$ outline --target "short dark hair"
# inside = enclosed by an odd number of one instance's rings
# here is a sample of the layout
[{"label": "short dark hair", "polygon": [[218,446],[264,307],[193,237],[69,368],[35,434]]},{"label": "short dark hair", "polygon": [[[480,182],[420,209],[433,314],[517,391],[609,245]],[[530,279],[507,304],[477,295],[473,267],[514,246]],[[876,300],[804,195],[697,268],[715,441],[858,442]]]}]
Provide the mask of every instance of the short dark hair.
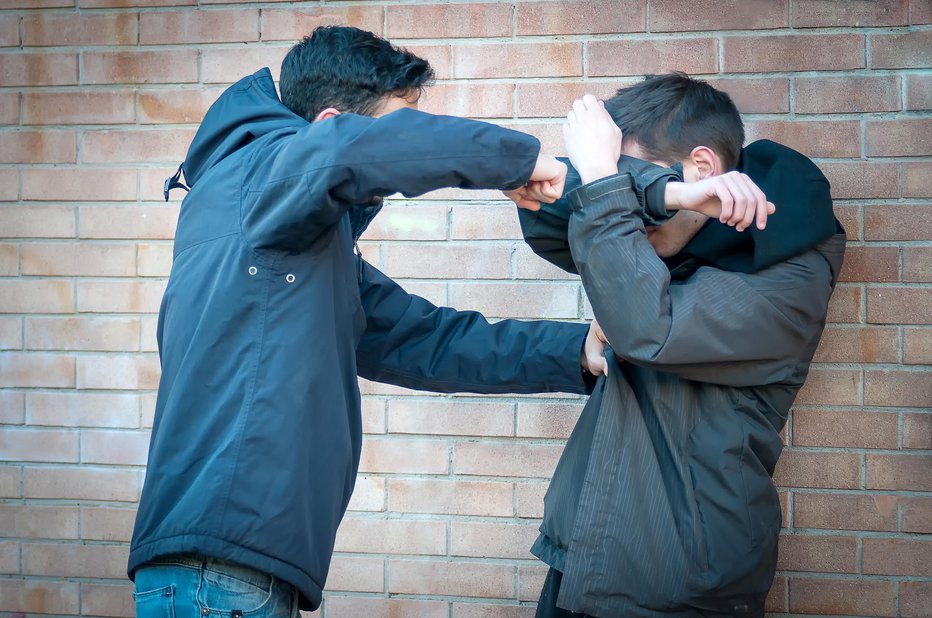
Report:
[{"label": "short dark hair", "polygon": [[369,32],[348,26],[320,26],[290,49],[282,63],[279,85],[283,103],[294,112],[312,122],[319,112],[331,106],[341,111],[367,115],[374,114],[386,96],[401,96],[414,100],[433,79],[434,73],[427,61]]},{"label": "short dark hair", "polygon": [[684,160],[696,146],[708,146],[721,158],[724,167],[729,170],[736,166],[744,140],[743,124],[736,106],[727,94],[716,89],[704,81],[693,79],[682,73],[671,73],[649,77],[636,85],[618,90],[615,96],[605,101],[605,107],[622,131],[624,141],[634,140],[650,159],[669,163]]}]

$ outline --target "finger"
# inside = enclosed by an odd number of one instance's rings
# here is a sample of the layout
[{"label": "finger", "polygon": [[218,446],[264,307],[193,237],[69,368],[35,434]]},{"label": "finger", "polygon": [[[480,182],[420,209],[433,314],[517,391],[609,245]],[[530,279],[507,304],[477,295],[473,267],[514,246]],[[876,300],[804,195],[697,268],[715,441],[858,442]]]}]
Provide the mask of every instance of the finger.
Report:
[{"label": "finger", "polygon": [[719,181],[715,186],[715,193],[721,203],[721,208],[719,216],[720,223],[726,223],[731,217],[734,206],[733,200],[731,195],[724,183]]},{"label": "finger", "polygon": [[738,231],[742,231],[748,228],[754,221],[759,212],[763,212],[766,206],[766,199],[760,200],[752,188],[753,182],[745,174],[740,174],[735,179],[739,187],[743,192],[747,200],[748,205],[744,215],[738,226]]},{"label": "finger", "polygon": [[583,97],[582,101],[586,109],[591,110],[598,109],[598,101],[592,94],[587,94]]},{"label": "finger", "polygon": [[770,214],[769,209],[769,204],[763,191],[748,177],[747,178],[748,186],[754,195],[757,202],[755,212],[756,210],[756,224],[758,229],[763,229],[766,227],[767,217]]},{"label": "finger", "polygon": [[724,174],[721,178],[731,194],[734,201],[733,211],[731,216],[727,221],[728,225],[735,226],[739,224],[743,219],[748,205],[746,196],[738,184],[733,176],[729,174]]},{"label": "finger", "polygon": [[578,117],[582,117],[586,111],[586,107],[582,100],[576,99],[573,105],[573,110]]}]

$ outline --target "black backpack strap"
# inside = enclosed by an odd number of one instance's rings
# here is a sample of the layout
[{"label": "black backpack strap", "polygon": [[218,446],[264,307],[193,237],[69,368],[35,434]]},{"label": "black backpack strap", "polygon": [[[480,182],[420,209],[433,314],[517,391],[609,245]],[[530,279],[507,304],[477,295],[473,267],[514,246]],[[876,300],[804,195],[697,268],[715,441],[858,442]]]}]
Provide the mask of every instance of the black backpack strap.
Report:
[{"label": "black backpack strap", "polygon": [[165,202],[169,201],[169,194],[172,189],[179,188],[189,191],[189,187],[184,184],[180,179],[183,171],[183,162],[178,168],[174,175],[166,179],[164,185],[164,191],[163,191]]}]

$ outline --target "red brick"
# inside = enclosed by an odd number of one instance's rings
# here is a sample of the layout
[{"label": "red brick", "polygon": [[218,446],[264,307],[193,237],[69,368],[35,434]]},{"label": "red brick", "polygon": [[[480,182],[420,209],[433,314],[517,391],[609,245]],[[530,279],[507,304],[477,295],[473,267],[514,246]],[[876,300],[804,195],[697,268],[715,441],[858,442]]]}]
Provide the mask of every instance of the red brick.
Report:
[{"label": "red brick", "polygon": [[58,318],[26,317],[26,348],[32,350],[71,350],[94,351],[134,351],[139,349],[140,324],[137,318]]},{"label": "red brick", "polygon": [[0,163],[73,163],[76,159],[76,150],[75,133],[71,131],[10,131],[0,133]]},{"label": "red brick", "polygon": [[22,262],[22,272],[26,275],[60,275],[95,276],[135,276],[135,247],[128,245],[73,243],[34,243],[23,245]]},{"label": "red brick", "polygon": [[373,512],[381,512],[386,510],[385,499],[386,493],[384,477],[374,477],[359,475],[356,480],[356,484],[352,497],[348,506],[348,510],[352,511]]},{"label": "red brick", "polygon": [[790,588],[790,611],[799,613],[868,616],[896,616],[896,582],[888,581],[850,581],[823,579],[810,579],[793,577]]},{"label": "red brick", "polygon": [[8,15],[0,17],[0,47],[15,47],[20,45],[20,17],[17,15]]},{"label": "red brick", "polygon": [[20,425],[24,424],[25,418],[25,395],[21,392],[5,391],[0,393],[0,424],[9,425]]},{"label": "red brick", "polygon": [[816,351],[815,362],[834,363],[895,363],[899,356],[899,338],[896,328],[881,328],[867,327],[845,328],[828,326],[822,334],[822,338]]},{"label": "red brick", "polygon": [[0,94],[0,125],[16,125],[20,124],[20,94],[16,92],[4,92]]},{"label": "red brick", "polygon": [[52,462],[77,462],[79,449],[78,444],[78,433],[73,431],[63,431],[11,428],[9,429],[0,429],[0,460],[13,461]]},{"label": "red brick", "polygon": [[875,246],[850,246],[846,248],[843,267],[839,277],[839,281],[852,282],[895,282],[899,280],[899,247]]},{"label": "red brick", "polygon": [[179,212],[178,207],[161,205],[157,206],[145,206],[129,205],[127,206],[82,206],[79,211],[80,224],[78,234],[81,238],[102,239],[173,239]]},{"label": "red brick", "polygon": [[926,407],[932,406],[932,372],[921,371],[881,370],[867,370],[865,376],[864,401],[866,405],[889,406]]},{"label": "red brick", "polygon": [[51,354],[40,354],[13,352],[0,353],[0,387],[28,387],[71,388],[75,387],[75,361],[73,357]]},{"label": "red brick", "polygon": [[83,463],[102,464],[135,465],[146,465],[149,441],[149,432],[129,431],[97,430],[83,430],[81,434],[81,459]]},{"label": "red brick", "polygon": [[906,76],[907,84],[906,102],[905,109],[910,110],[927,110],[932,109],[932,76],[925,74]]},{"label": "red brick", "polygon": [[889,489],[915,491],[932,491],[932,455],[914,455],[910,454],[894,455],[868,454],[867,459],[867,489]]},{"label": "red brick", "polygon": [[129,546],[46,544],[27,543],[23,544],[23,570],[26,575],[105,578],[116,579],[125,577],[126,566]]},{"label": "red brick", "polygon": [[518,571],[518,599],[524,601],[538,601],[544,581],[549,568],[543,565],[540,566],[523,567],[519,566]]},{"label": "red brick", "polygon": [[421,58],[428,61],[433,69],[437,79],[450,79],[452,76],[452,51],[450,45],[410,45],[406,44],[404,48]]},{"label": "red brick", "polygon": [[905,328],[903,336],[903,364],[927,364],[932,365],[932,329],[912,328]]},{"label": "red brick", "polygon": [[928,534],[932,532],[932,499],[928,498],[904,498],[902,501],[902,531],[907,532]]},{"label": "red brick", "polygon": [[78,75],[77,56],[73,53],[13,53],[0,55],[0,86],[40,86],[76,84]]},{"label": "red brick", "polygon": [[362,558],[356,557],[335,556],[331,562],[329,576],[327,582],[328,587],[332,590],[337,590],[363,592],[384,592],[385,573],[383,559]]},{"label": "red brick", "polygon": [[887,204],[883,205],[869,205],[864,207],[864,221],[865,239],[870,240],[924,240],[932,237],[932,205],[902,205]]},{"label": "red brick", "polygon": [[21,498],[21,467],[17,466],[4,465],[0,465],[0,497],[7,498]]},{"label": "red brick", "polygon": [[452,604],[453,618],[534,618],[536,610],[535,606],[523,605],[515,605],[496,603],[455,602]]},{"label": "red brick", "polygon": [[396,594],[408,594],[443,595],[496,598],[513,598],[515,594],[514,575],[514,567],[510,565],[474,562],[460,563],[437,561],[389,560],[389,581],[388,592]]},{"label": "red brick", "polygon": [[795,111],[800,114],[843,113],[856,113],[890,111],[902,110],[900,76],[889,76],[799,77],[795,78]]},{"label": "red brick", "polygon": [[281,63],[289,48],[285,46],[275,47],[240,47],[227,49],[209,48],[202,51],[202,73],[201,78],[204,83],[232,83],[264,67],[269,67],[275,80],[277,81]]},{"label": "red brick", "polygon": [[162,90],[146,92],[140,92],[138,96],[138,109],[139,121],[144,124],[174,123],[199,123],[203,118],[210,105],[214,103],[221,93],[222,89],[212,88],[204,89],[192,89]]},{"label": "red brick", "polygon": [[903,281],[912,282],[932,282],[932,247],[904,247],[903,254]]},{"label": "red brick", "polygon": [[579,317],[577,300],[578,286],[574,284],[546,284],[526,283],[521,284],[503,283],[490,284],[480,283],[453,283],[451,287],[451,303],[456,308],[477,310],[491,317],[509,317],[558,319]]},{"label": "red brick", "polygon": [[27,416],[29,425],[75,427],[121,427],[130,428],[137,427],[139,423],[139,400],[136,394],[93,393],[77,392],[51,393],[28,392],[26,399]]},{"label": "red brick", "polygon": [[20,574],[20,563],[21,550],[19,542],[8,542],[0,541],[0,574]]},{"label": "red brick", "polygon": [[486,516],[513,516],[514,485],[510,482],[457,481],[424,479],[409,480],[389,479],[389,510],[397,512],[429,513]]},{"label": "red brick", "polygon": [[573,429],[582,410],[582,404],[553,402],[554,403],[520,403],[518,407],[517,434],[520,437],[545,438],[557,438],[564,439],[568,438]]},{"label": "red brick", "polygon": [[24,168],[22,172],[23,198],[27,200],[46,201],[117,201],[136,200],[136,174],[133,170],[113,168]]},{"label": "red brick", "polygon": [[[539,281],[577,280],[577,276],[562,270],[539,257],[527,245],[519,244],[515,247],[514,256],[514,274],[516,279],[525,279]],[[586,315],[587,319],[591,319],[591,315]]]},{"label": "red brick", "polygon": [[714,87],[727,93],[731,98],[741,113],[789,113],[789,80],[785,78],[715,78],[705,80]]},{"label": "red brick", "polygon": [[925,68],[932,65],[932,31],[926,30],[915,30],[902,34],[875,34],[871,36],[871,68]]},{"label": "red brick", "polygon": [[932,582],[911,582],[899,581],[900,615],[904,618],[928,618],[929,615],[928,608],[932,607]]},{"label": "red brick", "polygon": [[836,573],[857,573],[857,539],[853,537],[827,536],[816,536],[785,534],[780,536],[778,570]]},{"label": "red brick", "polygon": [[[155,202],[160,206],[166,206],[164,199],[164,180],[173,175],[177,170],[179,161],[174,161],[172,165],[163,167],[144,165],[138,168],[139,200]],[[178,208],[186,194],[184,191],[176,189],[170,195],[170,200],[167,205],[173,208]]]},{"label": "red brick", "polygon": [[394,277],[407,278],[486,279],[506,279],[510,277],[511,266],[510,262],[511,248],[506,245],[459,245],[437,244],[429,247],[431,257],[429,269],[425,267],[420,258],[428,248],[423,244],[393,244],[386,245],[383,249],[385,272]]},{"label": "red brick", "polygon": [[17,169],[0,169],[0,202],[6,202],[15,201],[20,198],[19,183],[19,174]]},{"label": "red brick", "polygon": [[932,164],[928,163],[923,163],[903,162],[903,197],[927,197],[932,196]]},{"label": "red brick", "polygon": [[78,312],[105,312],[154,313],[158,312],[165,286],[163,281],[135,281],[122,280],[118,281],[80,281],[77,290]]},{"label": "red brick", "polygon": [[932,415],[926,414],[904,414],[903,437],[903,447],[909,449],[919,449],[932,450]]},{"label": "red brick", "polygon": [[20,253],[18,245],[10,244],[0,245],[0,276],[15,276],[19,274]]},{"label": "red brick", "polygon": [[845,27],[902,26],[908,24],[908,0],[877,0],[867,1],[861,0],[841,2],[830,0],[794,0],[793,9],[793,27],[800,28],[829,27]]},{"label": "red brick", "polygon": [[448,618],[448,605],[446,601],[409,599],[403,598],[363,597],[330,595],[324,602],[328,615],[338,617],[348,617],[364,616],[368,618]]},{"label": "red brick", "polygon": [[898,165],[894,163],[850,162],[822,162],[818,165],[831,183],[833,198],[838,199],[863,198],[895,198],[899,196],[899,178]]},{"label": "red brick", "polygon": [[856,204],[834,204],[835,215],[846,231],[846,238],[850,241],[863,241],[863,206]]},{"label": "red brick", "polygon": [[836,530],[896,531],[898,526],[897,497],[892,495],[873,494],[865,495],[839,494],[824,494],[795,492],[794,497],[794,516],[793,523],[796,528],[810,528]]},{"label": "red brick", "polygon": [[589,82],[529,83],[521,83],[517,85],[518,102],[517,107],[517,116],[521,118],[533,118],[540,117],[563,118],[572,107],[574,101],[581,98],[586,94],[591,94],[601,100],[606,100],[615,94],[620,87],[629,86],[637,83],[640,79],[615,80],[610,83]]},{"label": "red brick", "polygon": [[538,524],[525,524],[478,522],[460,522],[454,521],[451,525],[451,555],[458,556],[522,559],[528,559],[531,555],[529,550],[538,535]]},{"label": "red brick", "polygon": [[765,602],[765,611],[770,612],[786,612],[788,608],[787,599],[788,594],[787,585],[787,578],[780,576],[776,576],[770,591]]},{"label": "red brick", "polygon": [[386,434],[385,410],[387,401],[379,399],[366,399],[362,400],[362,410],[363,432],[367,434]]},{"label": "red brick", "polygon": [[24,46],[81,46],[104,45],[135,45],[137,41],[137,15],[132,13],[100,14],[76,13],[38,13],[25,15],[23,20]]},{"label": "red brick", "polygon": [[724,41],[724,71],[737,73],[750,72],[799,71],[856,69],[865,67],[865,44],[863,35],[849,34],[832,34],[828,35],[779,35],[725,36]]},{"label": "red brick", "polygon": [[379,213],[365,232],[362,238],[369,240],[445,240],[447,236],[448,207],[444,206],[404,206],[391,203]]},{"label": "red brick", "polygon": [[139,496],[140,477],[138,471],[109,468],[71,467],[46,467],[36,468],[26,467],[24,471],[24,483],[25,497],[62,500],[99,500],[129,502],[135,502]]},{"label": "red brick", "polygon": [[455,83],[451,84],[441,83],[427,89],[419,102],[419,109],[429,113],[450,115],[474,118],[509,118],[513,116],[514,84],[502,83],[473,83],[467,84]]},{"label": "red brick", "polygon": [[[170,273],[173,261],[172,253],[173,249],[171,245],[163,244],[141,244],[138,246],[137,261],[137,275],[143,277],[167,277]],[[153,344],[156,339],[153,338],[148,341]]]},{"label": "red brick", "polygon": [[262,9],[262,28],[261,39],[267,41],[296,41],[311,33],[317,27],[323,25],[348,25],[379,34],[383,32],[383,8],[378,6],[359,6],[337,7],[324,6],[320,7],[303,7],[299,9]]},{"label": "red brick", "polygon": [[491,43],[453,46],[453,70],[456,78],[544,77],[582,76],[582,47],[580,43]]},{"label": "red brick", "polygon": [[916,576],[925,577],[932,571],[932,541],[913,539],[899,539],[865,538],[863,542],[863,573],[868,574]]},{"label": "red brick", "polygon": [[810,370],[805,384],[798,394],[796,400],[796,404],[856,405],[860,404],[861,375],[859,371],[851,370],[819,369],[815,368]]},{"label": "red brick", "polygon": [[79,587],[78,583],[34,580],[10,579],[0,579],[0,599],[3,599],[3,609],[10,612],[35,613],[50,613],[72,615],[79,615]]},{"label": "red brick", "polygon": [[83,583],[81,592],[82,610],[88,615],[125,618],[131,618],[135,616],[135,602],[132,595],[134,587],[130,583],[119,585]]},{"label": "red brick", "polygon": [[83,507],[80,510],[81,538],[86,540],[115,541],[128,542],[131,538],[136,515],[136,510],[132,508]]},{"label": "red brick", "polygon": [[867,319],[868,323],[887,324],[932,324],[932,288],[911,288],[877,287],[868,289]]},{"label": "red brick", "polygon": [[387,38],[394,39],[454,38],[473,37],[506,37],[512,34],[514,5],[509,4],[489,4],[419,5],[387,5]]},{"label": "red brick", "polygon": [[861,153],[861,130],[859,121],[812,121],[796,122],[772,120],[774,121],[758,121],[747,123],[746,128],[749,141],[766,138],[789,146],[810,157],[859,157]]},{"label": "red brick", "polygon": [[932,131],[932,120],[926,119],[897,119],[891,120],[868,121],[867,125],[866,140],[866,148],[868,156],[924,156],[932,154],[932,145],[928,138]]},{"label": "red brick", "polygon": [[517,516],[525,518],[541,518],[543,515],[543,498],[549,486],[549,482],[537,482],[530,481],[517,483],[516,488]]},{"label": "red brick", "polygon": [[788,27],[788,0],[777,0],[766,2],[722,2],[715,0],[652,0],[650,4],[650,32],[765,29]]},{"label": "red brick", "polygon": [[793,446],[812,446],[898,449],[898,415],[893,413],[854,411],[838,411],[814,409],[796,409],[793,416]]},{"label": "red brick", "polygon": [[861,309],[863,294],[860,286],[854,287],[850,287],[843,285],[836,286],[829,304],[827,315],[827,321],[830,323],[857,323],[862,321],[861,314]]},{"label": "red brick", "polygon": [[562,451],[562,445],[511,443],[456,442],[454,446],[454,473],[461,475],[506,476],[547,478],[551,476]]},{"label": "red brick", "polygon": [[75,6],[75,0],[6,0],[3,4],[3,9],[12,9],[16,8],[35,9],[63,7],[71,7]]},{"label": "red brick", "polygon": [[719,69],[718,59],[719,55],[717,39],[709,38],[685,39],[662,39],[653,38],[644,40],[594,41],[588,44],[589,63],[588,70],[590,76],[616,76],[654,74],[677,70],[692,74],[716,73]]},{"label": "red brick", "polygon": [[225,42],[250,42],[259,40],[259,10],[240,8],[233,10],[214,10],[206,11],[198,10],[141,12],[139,41],[140,45],[218,43]]},{"label": "red brick", "polygon": [[74,311],[74,285],[71,281],[26,279],[13,279],[9,280],[0,280],[0,313],[70,313]]},{"label": "red brick", "polygon": [[[80,4],[82,8],[117,8],[140,7],[179,6],[196,4],[198,0],[80,0]],[[208,2],[202,2],[203,5]]]},{"label": "red brick", "polygon": [[75,236],[75,219],[74,208],[69,206],[12,206],[10,207],[0,207],[0,236],[7,238],[67,238]]},{"label": "red brick", "polygon": [[388,431],[392,433],[442,435],[491,436],[511,436],[514,432],[514,405],[509,403],[481,403],[398,399],[391,401],[389,409]]},{"label": "red brick", "polygon": [[73,507],[6,504],[0,504],[0,536],[9,537],[41,538],[52,539],[78,539],[78,510]]},{"label": "red brick", "polygon": [[777,465],[774,477],[775,484],[781,487],[802,487],[856,489],[860,487],[861,467],[861,456],[851,453],[798,451],[790,448],[784,452]]},{"label": "red brick", "polygon": [[359,469],[363,472],[414,474],[446,474],[449,470],[448,442],[441,440],[378,439],[366,439],[363,443],[362,454]]},{"label": "red brick", "polygon": [[78,356],[77,375],[78,387],[84,389],[108,389],[121,390],[154,389],[158,386],[160,371],[159,361],[157,356],[149,354],[144,356],[115,355],[107,356]]},{"label": "red brick", "polygon": [[586,34],[611,34],[627,32],[644,32],[646,28],[646,4],[644,0],[586,0],[570,4],[549,2],[518,2],[516,19],[518,36],[537,35]]},{"label": "red brick", "polygon": [[83,79],[86,84],[137,84],[194,82],[198,81],[198,52],[193,49],[165,51],[90,52],[83,53],[84,68]]},{"label": "red brick", "polygon": [[346,518],[340,525],[336,539],[335,551],[354,553],[445,555],[447,550],[447,522],[437,521],[389,519],[367,519]]},{"label": "red brick", "polygon": [[82,153],[82,161],[94,163],[111,163],[137,161],[156,161],[171,162],[183,160],[186,152],[194,137],[195,129],[151,129],[153,130],[107,131],[90,131],[84,134]]}]

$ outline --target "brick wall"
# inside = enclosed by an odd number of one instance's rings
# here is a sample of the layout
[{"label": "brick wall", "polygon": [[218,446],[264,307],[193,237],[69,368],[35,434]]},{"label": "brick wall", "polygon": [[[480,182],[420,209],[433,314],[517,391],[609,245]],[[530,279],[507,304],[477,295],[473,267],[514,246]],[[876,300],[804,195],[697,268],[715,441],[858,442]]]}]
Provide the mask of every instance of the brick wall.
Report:
[{"label": "brick wall", "polygon": [[[217,0],[1,0],[0,13],[0,357],[0,614],[132,616],[130,590],[122,576],[140,486],[159,370],[155,346],[155,314],[171,263],[171,240],[180,202],[161,203],[161,182],[179,162],[202,114],[225,85],[266,64],[276,69],[289,44],[319,23],[350,23],[388,36],[432,60],[440,80],[424,100],[423,109],[483,118],[537,134],[549,149],[561,150],[557,120],[582,92],[606,95],[643,74],[676,69],[704,76],[733,95],[745,115],[750,138],[776,138],[815,158],[832,182],[837,210],[850,235],[847,258],[816,365],[795,409],[778,473],[786,528],[770,608],[774,613],[932,616],[932,205],[932,2],[925,0],[832,1],[814,0],[629,0],[480,3],[387,2],[229,3]],[[543,491],[583,401],[564,397],[439,397],[364,382],[365,445],[357,490],[338,540],[323,616],[530,617],[546,570],[528,554],[541,513]],[[520,243],[515,214],[494,192],[440,191],[419,201],[394,200],[366,235],[362,250],[371,261],[433,301],[503,317],[578,319],[590,317],[579,283],[539,261]]]}]

